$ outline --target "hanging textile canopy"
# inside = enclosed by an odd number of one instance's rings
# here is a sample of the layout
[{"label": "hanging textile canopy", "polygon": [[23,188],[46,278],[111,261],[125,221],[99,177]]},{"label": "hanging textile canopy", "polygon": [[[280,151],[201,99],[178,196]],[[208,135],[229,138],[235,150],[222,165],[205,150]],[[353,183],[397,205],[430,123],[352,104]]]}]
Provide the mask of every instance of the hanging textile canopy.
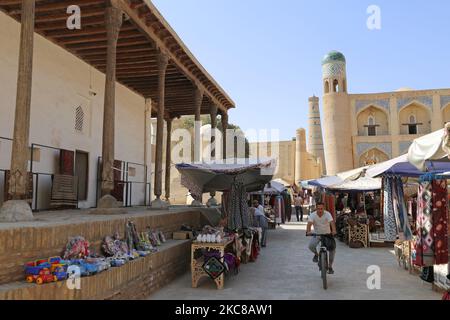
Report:
[{"label": "hanging textile canopy", "polygon": [[360,177],[365,171],[365,170],[369,168],[368,166],[367,166],[336,174],[336,175],[332,176],[329,176],[314,180],[309,180],[308,183],[309,185],[324,188],[326,189],[332,186],[338,185],[342,184],[348,180],[354,180]]},{"label": "hanging textile canopy", "polygon": [[290,187],[291,185],[291,184],[284,180],[280,178],[279,178],[272,180],[271,184],[272,183],[274,182],[282,185],[285,187]]},{"label": "hanging textile canopy", "polygon": [[327,177],[326,177],[314,180],[311,180],[307,183],[311,186],[326,188],[333,185],[340,184],[344,182],[344,179],[341,178],[337,176],[329,176]]},{"label": "hanging textile canopy", "polygon": [[181,184],[190,190],[192,194],[199,195],[213,191],[225,191],[229,190],[234,180],[238,177],[243,184],[247,192],[262,190],[267,183],[272,179],[276,166],[276,160],[272,159],[259,160],[251,159],[234,159],[234,163],[227,163],[227,161],[217,161],[213,163],[185,163],[177,164],[176,167],[181,175]]},{"label": "hanging textile canopy", "polygon": [[278,194],[286,190],[286,187],[282,184],[276,181],[277,180],[273,180],[271,181],[265,185],[264,190],[258,192],[260,195],[261,193],[268,194]]},{"label": "hanging textile canopy", "polygon": [[376,191],[381,189],[381,178],[361,177],[355,180],[347,180],[342,183],[334,185],[327,187],[328,190],[335,191],[354,191],[365,192]]},{"label": "hanging textile canopy", "polygon": [[[403,155],[398,157],[369,167],[366,172],[366,177],[377,177],[383,175],[393,175],[409,177],[419,177],[425,173],[408,161],[408,154]],[[446,161],[444,158],[439,161],[425,161],[424,164],[426,172],[438,173],[442,173],[450,171],[450,162]]]},{"label": "hanging textile canopy", "polygon": [[444,157],[445,158],[449,156],[450,150],[450,123],[446,123],[446,127],[437,131],[414,140],[408,151],[407,157],[409,162],[414,165],[417,169],[423,171],[427,171],[426,161],[431,160],[438,160],[442,161]]}]

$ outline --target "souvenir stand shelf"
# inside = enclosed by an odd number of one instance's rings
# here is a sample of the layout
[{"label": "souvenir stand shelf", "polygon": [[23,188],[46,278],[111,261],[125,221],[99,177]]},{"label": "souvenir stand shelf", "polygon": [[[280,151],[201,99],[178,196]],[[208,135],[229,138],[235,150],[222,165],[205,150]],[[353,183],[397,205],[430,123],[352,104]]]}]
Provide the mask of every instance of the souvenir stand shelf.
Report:
[{"label": "souvenir stand shelf", "polygon": [[[225,250],[228,246],[233,244],[235,240],[234,238],[230,238],[220,243],[215,243],[193,242],[191,246],[191,269],[192,287],[197,289],[198,282],[203,276],[210,277],[204,270],[203,267],[204,263],[206,262],[203,257],[201,258],[195,259],[195,251],[205,249],[213,250],[217,250],[219,253],[221,258],[220,261],[224,263],[224,258]],[[224,285],[224,278],[225,276],[223,272],[219,277],[214,280],[218,289],[223,289]]]}]

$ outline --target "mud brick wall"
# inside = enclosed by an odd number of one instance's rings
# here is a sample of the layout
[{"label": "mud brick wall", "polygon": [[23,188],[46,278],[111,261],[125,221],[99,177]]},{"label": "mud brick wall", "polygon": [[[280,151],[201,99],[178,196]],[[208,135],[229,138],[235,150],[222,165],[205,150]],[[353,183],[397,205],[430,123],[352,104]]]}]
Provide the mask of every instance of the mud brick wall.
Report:
[{"label": "mud brick wall", "polygon": [[105,221],[95,221],[83,222],[75,224],[50,226],[46,227],[26,227],[14,229],[0,230],[0,285],[11,282],[24,280],[23,266],[25,262],[31,261],[42,258],[61,255],[66,245],[69,238],[78,235],[84,236],[90,243],[95,252],[100,253],[101,241],[107,235],[113,235],[117,230],[123,237],[125,230],[126,220],[130,219],[134,221],[138,232],[145,231],[147,226],[163,231],[167,239],[172,239],[172,232],[179,230],[182,224],[186,224],[196,227],[200,226],[204,219],[200,213],[195,211],[184,212],[168,213],[160,215],[142,215],[130,217],[117,216]]},{"label": "mud brick wall", "polygon": [[0,286],[0,300],[70,300],[109,299],[113,300],[124,299],[142,299],[147,298],[151,294],[188,270],[190,262],[190,240],[185,240],[179,241],[171,240],[160,248],[160,251],[149,256],[130,262],[123,266],[118,268],[112,268],[97,275],[81,278],[80,290],[72,290],[67,287],[66,282],[59,282],[40,285],[23,283],[15,283]]}]

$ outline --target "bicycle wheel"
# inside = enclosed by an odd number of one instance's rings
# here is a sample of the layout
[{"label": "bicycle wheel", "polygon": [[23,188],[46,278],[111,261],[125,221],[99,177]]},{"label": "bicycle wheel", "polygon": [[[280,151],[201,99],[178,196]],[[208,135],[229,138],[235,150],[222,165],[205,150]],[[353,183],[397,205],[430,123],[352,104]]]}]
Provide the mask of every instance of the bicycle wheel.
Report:
[{"label": "bicycle wheel", "polygon": [[321,275],[323,282],[323,287],[326,291],[327,287],[327,253],[324,251],[320,253],[320,259],[319,261],[321,269]]}]

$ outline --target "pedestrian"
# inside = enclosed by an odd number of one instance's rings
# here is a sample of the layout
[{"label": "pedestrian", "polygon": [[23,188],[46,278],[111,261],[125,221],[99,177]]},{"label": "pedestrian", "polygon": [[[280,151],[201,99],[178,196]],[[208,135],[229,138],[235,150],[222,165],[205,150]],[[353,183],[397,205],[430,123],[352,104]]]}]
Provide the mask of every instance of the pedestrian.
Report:
[{"label": "pedestrian", "polygon": [[[295,194],[295,197],[294,202],[296,214],[297,220],[298,222],[301,221],[303,222],[303,206],[304,202],[303,197],[299,194]],[[299,217],[300,214],[300,219]]]},{"label": "pedestrian", "polygon": [[268,225],[268,218],[265,216],[264,209],[259,203],[258,200],[254,200],[253,202],[255,226],[261,228],[262,232],[261,247],[266,247],[266,240]]}]

